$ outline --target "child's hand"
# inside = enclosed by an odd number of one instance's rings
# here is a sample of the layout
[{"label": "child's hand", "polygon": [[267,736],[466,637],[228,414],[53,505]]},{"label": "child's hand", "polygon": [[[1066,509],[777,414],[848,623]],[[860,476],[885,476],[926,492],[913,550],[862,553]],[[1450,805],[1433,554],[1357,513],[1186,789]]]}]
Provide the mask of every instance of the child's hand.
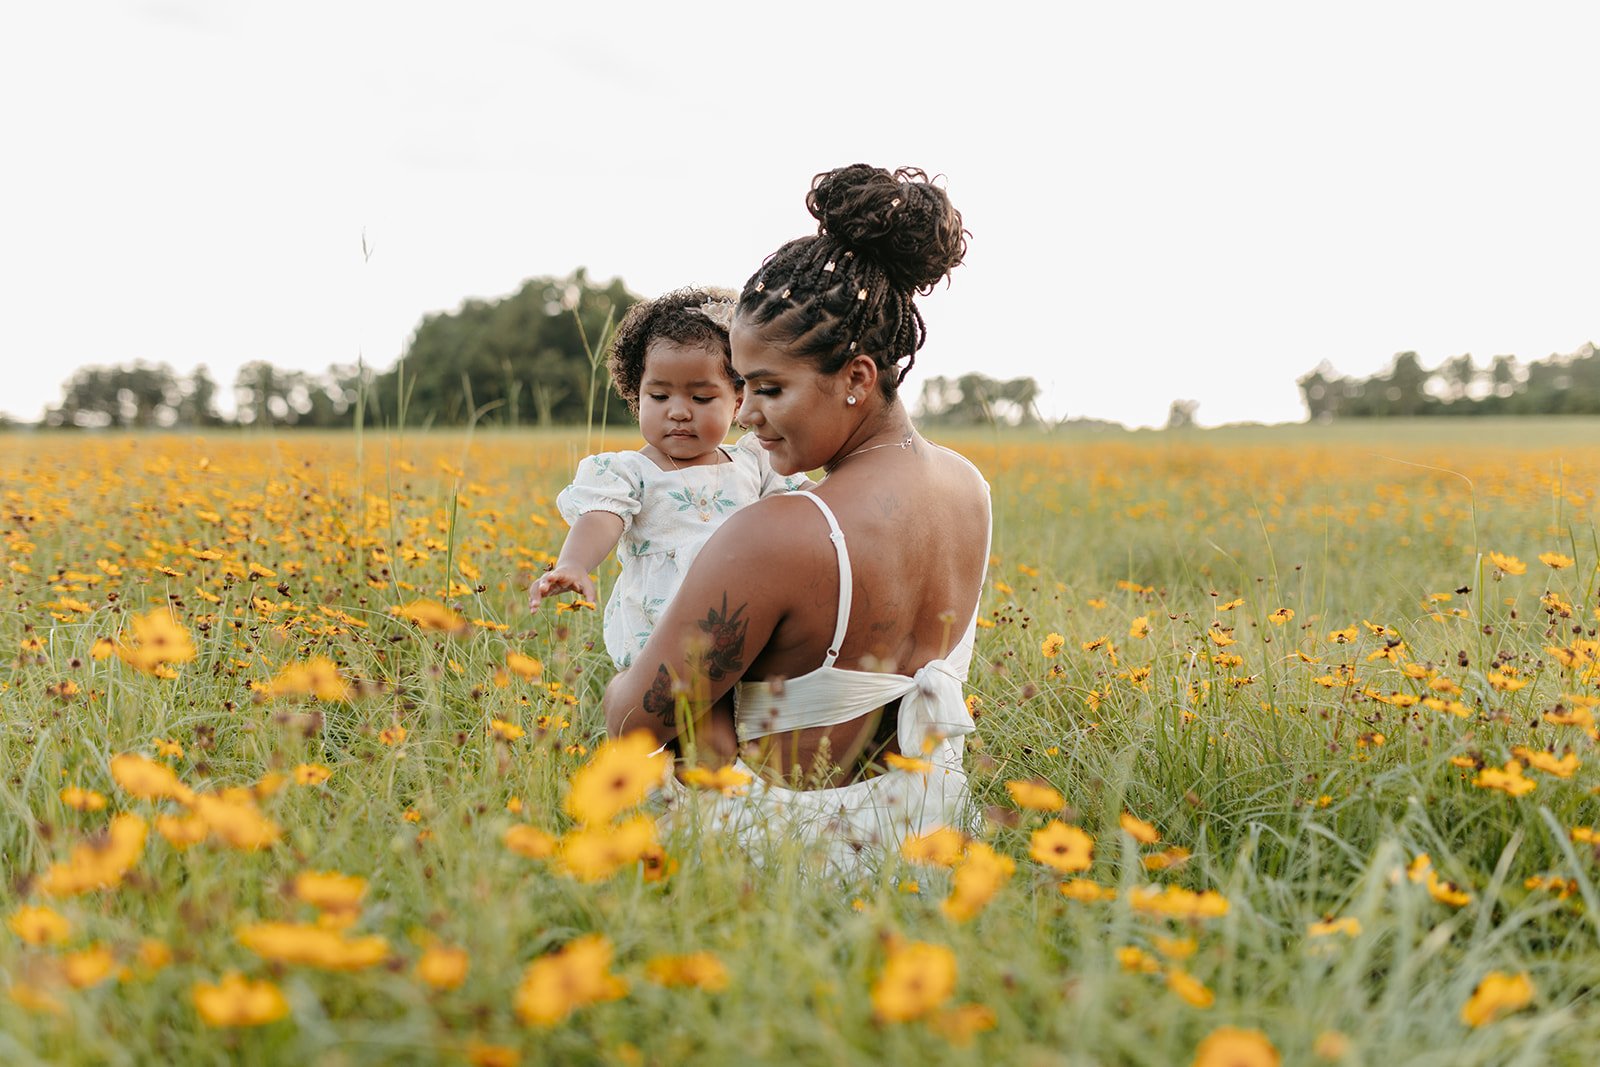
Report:
[{"label": "child's hand", "polygon": [[576,592],[583,600],[594,601],[597,595],[595,584],[586,571],[568,566],[558,565],[545,573],[530,587],[529,606],[531,611],[537,611],[544,598],[564,592]]}]

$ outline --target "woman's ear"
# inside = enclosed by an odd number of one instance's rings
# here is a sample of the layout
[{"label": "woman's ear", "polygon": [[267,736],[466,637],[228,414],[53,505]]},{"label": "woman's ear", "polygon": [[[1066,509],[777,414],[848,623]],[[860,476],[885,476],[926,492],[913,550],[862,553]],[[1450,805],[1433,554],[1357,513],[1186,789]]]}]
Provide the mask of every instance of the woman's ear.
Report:
[{"label": "woman's ear", "polygon": [[844,384],[847,392],[865,397],[876,393],[880,369],[870,355],[861,354],[852,358],[844,367]]}]

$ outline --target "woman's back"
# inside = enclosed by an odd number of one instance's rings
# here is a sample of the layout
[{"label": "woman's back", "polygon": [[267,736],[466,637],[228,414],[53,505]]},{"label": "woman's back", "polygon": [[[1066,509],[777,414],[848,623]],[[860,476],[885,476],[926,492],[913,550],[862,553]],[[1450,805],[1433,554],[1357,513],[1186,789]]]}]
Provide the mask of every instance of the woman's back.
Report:
[{"label": "woman's back", "polygon": [[[908,445],[845,461],[813,493],[827,505],[825,512],[802,500],[773,501],[763,528],[779,527],[784,533],[768,544],[775,581],[764,583],[764,595],[781,597],[789,608],[745,673],[741,694],[754,707],[740,709],[741,738],[759,732],[764,763],[775,772],[815,774],[824,749],[847,777],[855,773],[861,752],[895,751],[894,731],[875,714],[871,694],[883,686],[850,687],[850,676],[817,686],[820,670],[911,676],[930,663],[945,659],[969,632],[976,612],[986,563],[990,519],[987,485],[975,468],[958,454],[913,437]],[[830,541],[826,514],[831,512],[843,536],[843,554]],[[840,554],[850,573],[849,596],[841,596]],[[776,728],[795,721],[826,721],[831,725],[789,729]],[[839,620],[840,600],[847,601],[848,619]],[[751,683],[764,683],[749,701]],[[753,523],[744,528],[746,537],[757,532]],[[770,715],[760,730],[750,728]]]}]

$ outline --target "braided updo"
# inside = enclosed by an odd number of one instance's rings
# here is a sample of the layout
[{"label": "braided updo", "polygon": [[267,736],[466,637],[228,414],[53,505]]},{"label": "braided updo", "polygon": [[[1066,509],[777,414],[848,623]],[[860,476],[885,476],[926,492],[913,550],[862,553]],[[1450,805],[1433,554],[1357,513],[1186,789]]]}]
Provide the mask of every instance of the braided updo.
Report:
[{"label": "braided updo", "polygon": [[718,304],[731,316],[731,306],[737,295],[731,290],[719,287],[677,289],[652,300],[639,302],[630,307],[617,328],[610,347],[607,366],[615,389],[626,402],[631,413],[637,417],[647,352],[652,341],[663,340],[687,347],[700,347],[723,355],[723,370],[732,384],[738,381],[732,367],[727,320],[716,311]]},{"label": "braided updo", "polygon": [[834,373],[859,353],[870,356],[884,373],[878,379],[885,399],[892,399],[925,341],[925,324],[912,299],[926,293],[964,259],[968,234],[946,193],[917,168],[891,171],[856,163],[815,176],[806,203],[819,225],[817,234],[791,241],[772,254],[744,285],[738,304],[739,317],[754,326],[775,331],[774,339],[815,360],[824,373]]}]

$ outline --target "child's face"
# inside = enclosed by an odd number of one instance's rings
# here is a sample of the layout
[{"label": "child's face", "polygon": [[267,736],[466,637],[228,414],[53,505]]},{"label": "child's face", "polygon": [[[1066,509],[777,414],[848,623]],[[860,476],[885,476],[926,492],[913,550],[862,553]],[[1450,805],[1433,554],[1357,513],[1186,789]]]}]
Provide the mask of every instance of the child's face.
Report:
[{"label": "child's face", "polygon": [[678,464],[710,457],[728,434],[738,403],[738,394],[725,369],[726,357],[719,351],[699,346],[687,347],[665,340],[655,340],[647,347],[639,400],[639,422],[646,441]]}]

